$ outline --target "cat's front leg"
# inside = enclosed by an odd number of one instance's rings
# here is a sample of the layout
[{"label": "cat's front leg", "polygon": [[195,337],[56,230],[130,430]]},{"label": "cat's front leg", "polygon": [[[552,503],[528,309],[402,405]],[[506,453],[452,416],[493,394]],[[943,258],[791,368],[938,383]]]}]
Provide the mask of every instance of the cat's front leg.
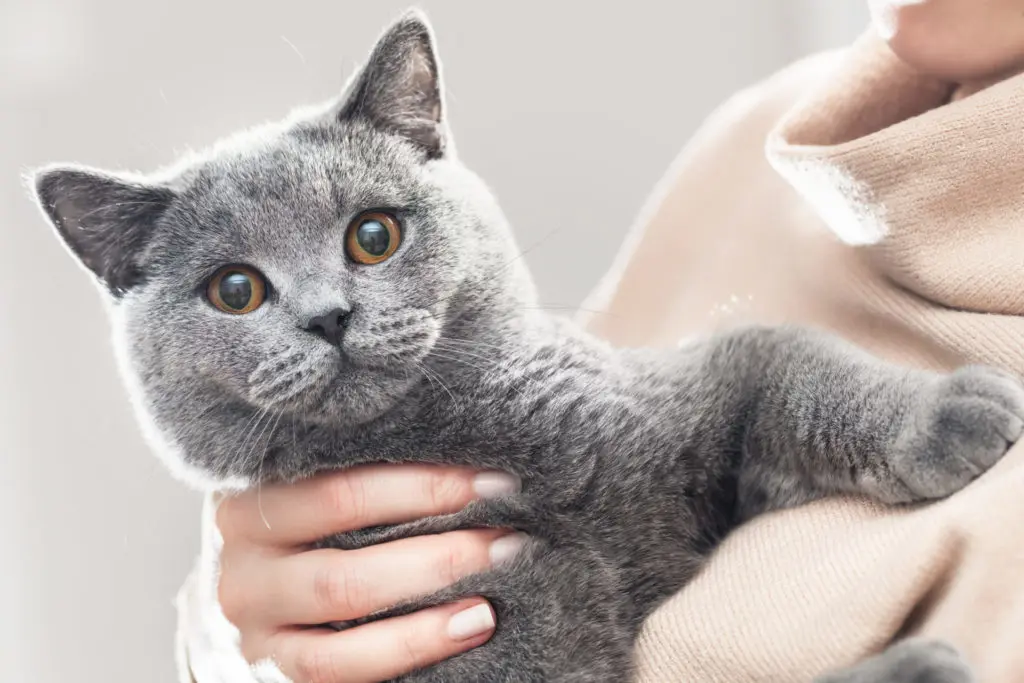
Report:
[{"label": "cat's front leg", "polygon": [[724,383],[735,418],[747,426],[736,438],[740,439],[739,504],[742,519],[772,508],[791,506],[836,493],[866,494],[883,502],[895,504],[939,498],[952,494],[997,462],[1024,431],[1024,387],[1007,373],[987,367],[966,367],[949,374],[913,370],[886,363],[830,335],[799,328],[752,328],[725,335],[714,342],[707,357],[724,377],[742,378]]},{"label": "cat's front leg", "polygon": [[1024,430],[1024,390],[1019,382],[1006,373],[988,367],[968,366],[927,384],[916,399],[916,403],[890,453],[890,461],[894,473],[907,488],[914,499],[931,499],[944,497],[958,490],[996,463],[1019,438]]}]

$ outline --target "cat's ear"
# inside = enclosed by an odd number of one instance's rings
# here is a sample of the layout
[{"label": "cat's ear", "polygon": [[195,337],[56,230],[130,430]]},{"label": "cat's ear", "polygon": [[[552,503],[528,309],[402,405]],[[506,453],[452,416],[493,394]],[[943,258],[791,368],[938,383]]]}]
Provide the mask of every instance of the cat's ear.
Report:
[{"label": "cat's ear", "polygon": [[142,275],[139,258],[154,229],[157,220],[174,198],[174,192],[168,188],[81,167],[60,166],[41,169],[33,174],[30,181],[41,208],[71,252],[116,298],[141,281]]},{"label": "cat's ear", "polygon": [[444,119],[443,87],[433,33],[426,16],[412,9],[395,22],[378,40],[367,63],[346,87],[339,116],[342,120],[362,119],[379,128],[402,135],[422,148],[433,158],[444,154],[448,136]]}]

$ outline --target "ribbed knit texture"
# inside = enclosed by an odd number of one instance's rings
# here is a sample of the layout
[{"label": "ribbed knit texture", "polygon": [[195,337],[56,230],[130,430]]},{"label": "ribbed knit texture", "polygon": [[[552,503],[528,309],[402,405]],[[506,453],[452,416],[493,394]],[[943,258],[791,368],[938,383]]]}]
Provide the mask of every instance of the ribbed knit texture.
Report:
[{"label": "ribbed knit texture", "polygon": [[[672,176],[644,216],[612,274],[586,306],[609,312],[592,316],[589,326],[618,344],[673,344],[685,336],[740,322],[797,322],[830,328],[883,356],[920,367],[947,368],[969,362],[993,363],[1024,375],[1024,249],[1024,76],[971,93],[917,74],[899,62],[881,42],[869,34],[847,51],[812,57],[734,98],[715,114],[679,159]],[[759,518],[729,537],[696,580],[659,609],[646,623],[638,647],[640,683],[797,682],[863,658],[910,632],[943,636],[964,650],[985,683],[1024,682],[1024,447],[1018,447],[996,468],[950,500],[901,512],[854,500],[832,500]]]}]

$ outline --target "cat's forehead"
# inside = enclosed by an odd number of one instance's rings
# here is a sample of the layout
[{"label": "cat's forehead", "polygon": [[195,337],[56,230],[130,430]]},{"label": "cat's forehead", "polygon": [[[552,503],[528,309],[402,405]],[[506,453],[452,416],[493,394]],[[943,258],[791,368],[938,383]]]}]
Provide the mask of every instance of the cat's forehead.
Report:
[{"label": "cat's forehead", "polygon": [[300,124],[286,130],[234,146],[224,146],[193,169],[184,199],[194,204],[198,210],[257,213],[294,212],[344,213],[383,206],[402,206],[414,201],[422,191],[422,159],[410,147],[394,137],[360,126]]},{"label": "cat's forehead", "polygon": [[424,158],[401,140],[367,127],[303,123],[268,135],[251,136],[237,144],[223,143],[191,165],[181,176],[182,189],[166,216],[165,228],[153,244],[163,254],[177,254],[176,263],[183,264],[196,260],[252,260],[268,253],[293,253],[302,259],[323,250],[324,241],[362,211],[412,208],[420,212],[435,204],[437,190],[423,171]]}]

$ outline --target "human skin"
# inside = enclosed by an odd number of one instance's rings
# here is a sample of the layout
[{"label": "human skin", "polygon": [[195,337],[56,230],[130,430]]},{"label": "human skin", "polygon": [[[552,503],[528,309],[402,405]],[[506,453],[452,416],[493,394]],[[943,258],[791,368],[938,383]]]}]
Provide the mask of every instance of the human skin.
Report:
[{"label": "human skin", "polygon": [[483,571],[515,554],[522,538],[500,530],[470,530],[406,539],[354,551],[312,548],[317,539],[336,533],[458,511],[473,499],[515,491],[518,482],[505,474],[426,465],[374,465],[333,473],[291,485],[272,485],[226,498],[218,503],[216,521],[223,540],[220,562],[219,598],[224,615],[240,630],[242,652],[251,663],[271,658],[290,679],[363,683],[389,679],[484,644],[494,631],[494,613],[484,599],[472,599],[398,618],[383,620],[341,631],[310,627],[335,621],[354,620],[413,597],[438,590],[471,573]]},{"label": "human skin", "polygon": [[978,82],[994,82],[1019,71],[1024,65],[1024,0],[869,0],[869,5],[876,28],[902,60],[923,72],[955,82],[968,85]]}]

